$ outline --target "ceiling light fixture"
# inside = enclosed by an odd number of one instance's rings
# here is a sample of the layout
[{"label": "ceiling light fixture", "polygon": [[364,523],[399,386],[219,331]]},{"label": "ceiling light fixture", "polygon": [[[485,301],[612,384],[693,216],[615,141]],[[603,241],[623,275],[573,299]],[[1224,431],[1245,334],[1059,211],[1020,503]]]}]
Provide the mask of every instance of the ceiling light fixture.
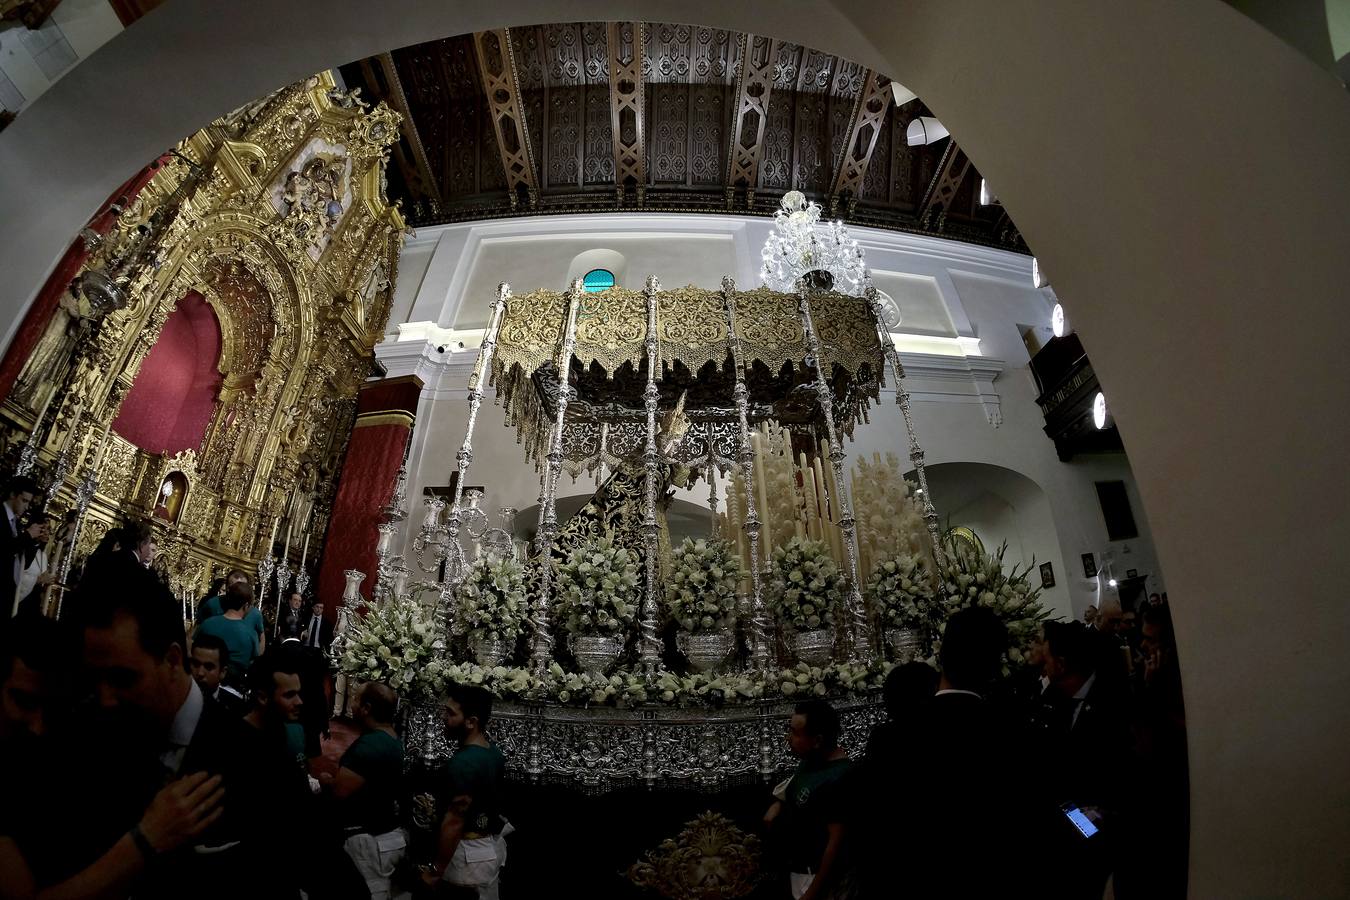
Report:
[{"label": "ceiling light fixture", "polygon": [[784,195],[774,217],[774,226],[763,247],[761,277],[766,286],[779,292],[795,292],[798,280],[805,280],[810,288],[835,291],[852,296],[862,296],[868,277],[863,251],[840,220],[820,223],[821,207],[798,191],[791,191]]},{"label": "ceiling light fixture", "polygon": [[1052,311],[1051,324],[1053,335],[1057,338],[1063,337],[1067,330],[1066,320],[1064,310],[1061,304],[1056,303]]},{"label": "ceiling light fixture", "polygon": [[1031,266],[1032,283],[1035,288],[1040,289],[1047,287],[1050,283],[1039,265],[1038,259],[1033,256]]},{"label": "ceiling light fixture", "polygon": [[937,119],[930,116],[919,116],[912,120],[906,129],[906,141],[909,146],[926,145],[932,144],[949,136],[949,130]]},{"label": "ceiling light fixture", "polygon": [[1094,397],[1092,409],[1093,420],[1095,427],[1099,430],[1106,429],[1108,414],[1106,400],[1103,393],[1099,391]]}]

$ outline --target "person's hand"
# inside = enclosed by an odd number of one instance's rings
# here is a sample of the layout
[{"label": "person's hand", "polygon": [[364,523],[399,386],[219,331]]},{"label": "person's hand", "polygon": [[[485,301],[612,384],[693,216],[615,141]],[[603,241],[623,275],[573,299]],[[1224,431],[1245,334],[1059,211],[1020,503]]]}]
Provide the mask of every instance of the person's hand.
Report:
[{"label": "person's hand", "polygon": [[36,541],[45,541],[47,537],[46,524],[38,522],[29,525],[26,531],[31,538]]},{"label": "person's hand", "polygon": [[37,577],[36,582],[37,586],[42,587],[55,583],[56,578],[51,572],[42,572]]},{"label": "person's hand", "polygon": [[331,787],[335,782],[335,776],[330,772],[323,772],[319,774],[318,779],[321,785],[325,787]]},{"label": "person's hand", "polygon": [[160,853],[175,849],[203,832],[218,820],[224,811],[221,804],[224,794],[221,776],[200,772],[178,779],[161,789],[154,797],[139,823],[141,832],[153,848]]}]

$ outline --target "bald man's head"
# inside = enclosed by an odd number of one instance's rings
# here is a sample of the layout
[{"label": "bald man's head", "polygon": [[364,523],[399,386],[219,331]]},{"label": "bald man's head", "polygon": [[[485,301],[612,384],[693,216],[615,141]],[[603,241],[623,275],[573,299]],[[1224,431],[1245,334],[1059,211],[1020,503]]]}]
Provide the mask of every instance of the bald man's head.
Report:
[{"label": "bald man's head", "polygon": [[370,724],[386,725],[393,724],[398,698],[397,694],[388,684],[373,682],[369,682],[363,686],[359,704],[365,708],[366,716]]}]

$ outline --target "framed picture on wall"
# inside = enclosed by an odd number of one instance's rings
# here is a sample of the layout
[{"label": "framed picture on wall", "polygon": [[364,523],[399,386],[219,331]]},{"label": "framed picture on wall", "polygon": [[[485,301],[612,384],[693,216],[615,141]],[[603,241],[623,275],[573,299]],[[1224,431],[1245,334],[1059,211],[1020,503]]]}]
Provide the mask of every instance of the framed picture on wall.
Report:
[{"label": "framed picture on wall", "polygon": [[1053,588],[1056,584],[1052,562],[1046,562],[1039,565],[1041,584],[1042,589]]},{"label": "framed picture on wall", "polygon": [[1094,554],[1085,552],[1082,556],[1082,560],[1085,578],[1095,578],[1098,574],[1098,570]]}]

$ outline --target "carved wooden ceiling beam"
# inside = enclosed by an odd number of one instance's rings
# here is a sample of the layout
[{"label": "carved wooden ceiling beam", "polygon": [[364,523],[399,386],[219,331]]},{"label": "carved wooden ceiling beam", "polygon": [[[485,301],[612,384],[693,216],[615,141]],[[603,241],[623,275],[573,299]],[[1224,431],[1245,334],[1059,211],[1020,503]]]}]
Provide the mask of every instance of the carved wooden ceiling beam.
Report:
[{"label": "carved wooden ceiling beam", "polygon": [[855,102],[849,131],[841,150],[830,195],[830,214],[835,216],[840,203],[847,199],[847,209],[850,216],[854,213],[868,168],[890,106],[890,82],[888,78],[869,69],[863,88]]},{"label": "carved wooden ceiling beam", "polygon": [[921,227],[930,231],[942,231],[949,208],[964,180],[973,168],[970,160],[954,141],[950,141],[936,174],[926,191],[919,215]]},{"label": "carved wooden ceiling beam", "polygon": [[772,90],[779,43],[773,39],[744,33],[737,65],[735,89],[736,103],[731,133],[725,190],[727,209],[732,208],[736,191],[744,185],[747,207],[752,206],[763,148],[769,100]]},{"label": "carved wooden ceiling beam", "polygon": [[438,183],[432,172],[429,160],[391,53],[387,52],[359,61],[368,85],[382,85],[386,89],[376,92],[383,95],[375,99],[383,99],[402,116],[401,131],[411,151],[411,158],[400,142],[393,145],[393,156],[402,173],[415,202],[422,197],[430,198],[436,206],[442,201]]},{"label": "carved wooden ceiling beam", "polygon": [[[617,202],[623,206],[627,187],[631,182],[635,189],[637,206],[644,205],[647,179],[646,164],[643,68],[644,40],[644,23],[609,22],[607,26],[609,74],[609,91]],[[624,30],[631,39],[625,42]]]},{"label": "carved wooden ceiling beam", "polygon": [[473,39],[481,80],[488,104],[506,179],[511,208],[516,210],[523,190],[530,208],[536,208],[539,200],[538,178],[520,93],[518,69],[509,28],[474,33]]}]

